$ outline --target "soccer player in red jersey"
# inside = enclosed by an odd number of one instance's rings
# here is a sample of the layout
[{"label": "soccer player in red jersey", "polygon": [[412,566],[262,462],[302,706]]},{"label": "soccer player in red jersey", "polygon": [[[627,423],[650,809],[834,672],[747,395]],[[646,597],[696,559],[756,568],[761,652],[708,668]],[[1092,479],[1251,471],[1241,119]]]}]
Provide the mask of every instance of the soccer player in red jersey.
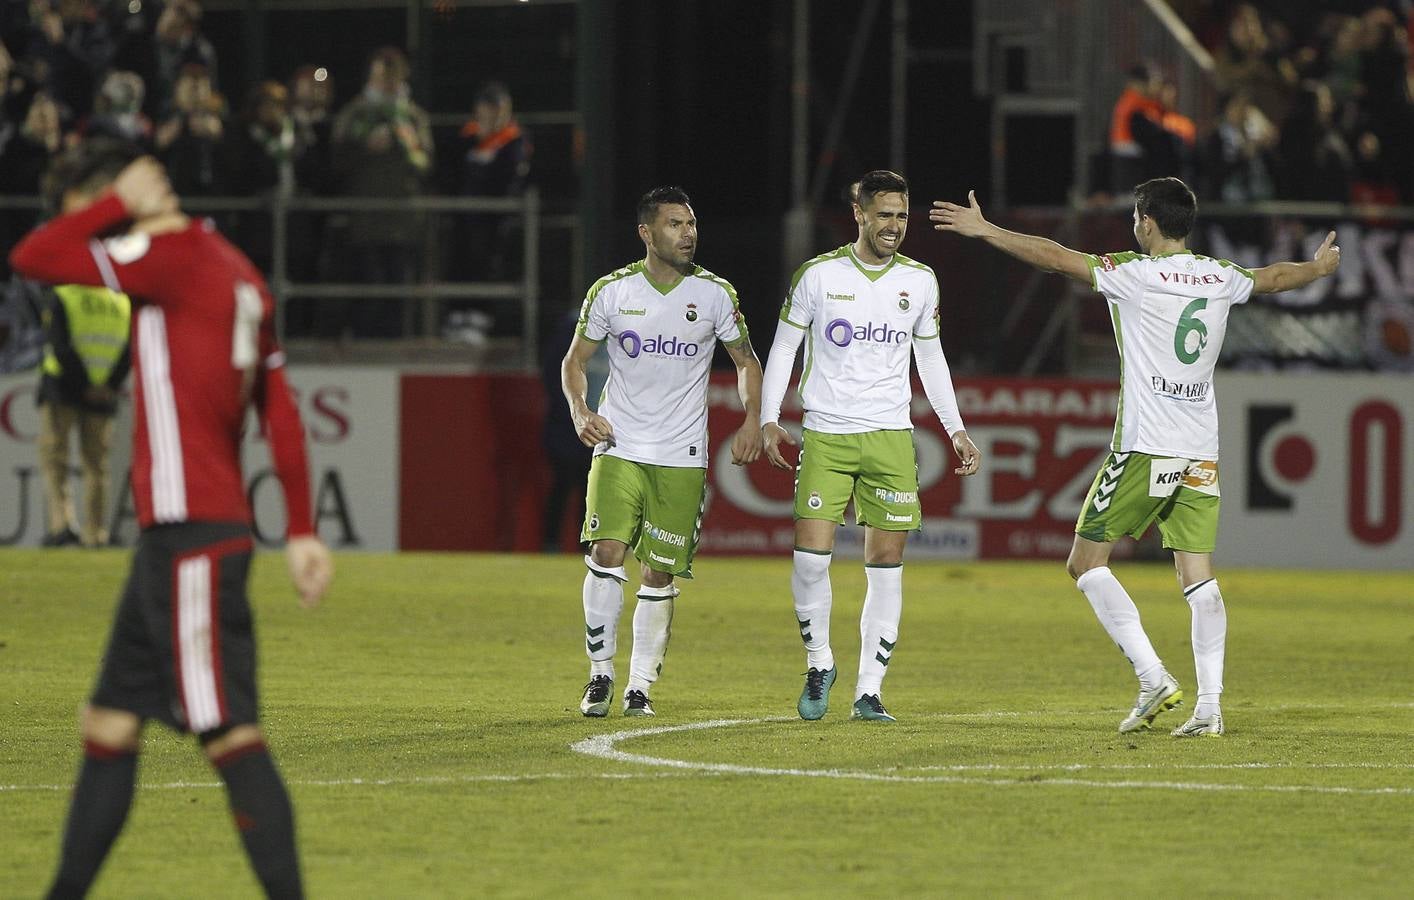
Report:
[{"label": "soccer player in red jersey", "polygon": [[285,498],[288,527],[286,557],[302,605],[316,606],[332,578],[331,554],[314,533],[303,426],[289,390],[273,325],[273,302],[258,271],[207,222],[183,215],[161,165],[120,143],[97,141],[72,149],[54,165],[49,193],[60,198],[62,214],[26,237],[10,254],[13,269],[38,281],[106,286],[133,299],[132,362],[136,374],[132,484],[141,533],[94,692],[81,716],[84,757],[73,795],[52,897],[84,896],[124,823],[132,801],[141,731],[149,718],[196,735],[225,783],[235,821],[258,878],[270,897],[303,896],[290,801],[259,727],[255,679],[255,651],[246,583],[252,553],[251,512],[243,488],[239,451],[247,408],[253,402],[263,422]]}]

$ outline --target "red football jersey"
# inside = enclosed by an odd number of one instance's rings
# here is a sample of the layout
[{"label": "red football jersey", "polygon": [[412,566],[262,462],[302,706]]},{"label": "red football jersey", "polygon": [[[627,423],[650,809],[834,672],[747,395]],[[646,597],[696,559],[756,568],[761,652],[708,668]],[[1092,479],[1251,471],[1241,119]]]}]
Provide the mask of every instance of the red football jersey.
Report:
[{"label": "red football jersey", "polygon": [[284,375],[284,357],[275,337],[272,299],[261,275],[243,254],[218,233],[209,221],[194,219],[183,230],[153,235],[134,233],[100,239],[130,218],[120,200],[112,194],[82,210],[57,218],[28,235],[11,253],[11,267],[27,277],[51,283],[103,286],[128,294],[134,303],[131,336],[136,401],[132,483],[140,526],[187,521],[251,521],[240,465],[240,446],[248,403],[255,402],[269,439],[273,461],[284,491],[289,536],[312,534],[310,487],[302,424]]}]

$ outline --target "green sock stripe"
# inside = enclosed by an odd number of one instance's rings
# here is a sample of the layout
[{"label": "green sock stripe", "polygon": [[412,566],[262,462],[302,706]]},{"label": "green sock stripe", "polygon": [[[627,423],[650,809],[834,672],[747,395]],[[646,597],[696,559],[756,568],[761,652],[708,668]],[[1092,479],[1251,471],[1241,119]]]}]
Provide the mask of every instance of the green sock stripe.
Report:
[{"label": "green sock stripe", "polygon": [[864,568],[880,568],[884,569],[891,568],[901,568],[903,564],[901,562],[897,563],[866,563]]},{"label": "green sock stripe", "polygon": [[795,546],[794,549],[797,552],[801,552],[814,555],[823,556],[831,556],[833,551],[831,550],[820,550]]}]

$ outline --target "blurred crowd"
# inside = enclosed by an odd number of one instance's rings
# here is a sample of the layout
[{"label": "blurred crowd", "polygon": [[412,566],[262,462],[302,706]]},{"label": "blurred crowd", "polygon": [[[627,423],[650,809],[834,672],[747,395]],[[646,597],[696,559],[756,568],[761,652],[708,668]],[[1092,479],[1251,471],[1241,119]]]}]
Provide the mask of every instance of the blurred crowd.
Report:
[{"label": "blurred crowd", "polygon": [[1410,64],[1414,41],[1414,3],[1372,4],[1358,15],[1329,11],[1303,17],[1297,5],[1278,3],[1175,3],[1214,56],[1219,97],[1213,121],[1197,123],[1177,111],[1177,91],[1161,72],[1147,65],[1136,65],[1114,109],[1110,129],[1111,183],[1117,192],[1151,176],[1177,174],[1196,185],[1204,199],[1237,203],[1276,199],[1391,204],[1414,204],[1414,70]]},{"label": "blurred crowd", "polygon": [[[203,9],[196,0],[0,0],[0,194],[30,196],[41,193],[43,174],[55,152],[90,135],[114,135],[142,144],[164,162],[176,189],[183,197],[291,195],[406,197],[426,192],[472,196],[513,196],[525,189],[532,145],[513,118],[510,90],[497,81],[478,89],[466,125],[436,145],[429,116],[413,99],[408,58],[398,47],[383,47],[370,54],[361,90],[337,108],[333,74],[317,65],[300,66],[283,81],[265,78],[247,87],[236,105],[223,92],[217,51],[203,33]],[[324,280],[395,284],[415,282],[425,275],[474,278],[501,277],[506,264],[505,217],[465,215],[431,235],[432,222],[415,214],[355,213],[344,216],[291,216],[287,277],[294,282]],[[308,316],[310,329],[327,335],[388,336],[403,333],[403,303],[387,301],[331,306]],[[268,216],[249,214],[224,218],[222,222],[257,264],[268,271],[273,251]],[[4,214],[0,237],[8,246],[33,222],[33,216]],[[476,241],[476,252],[424,253],[442,241]],[[457,271],[428,272],[429,265]]]}]

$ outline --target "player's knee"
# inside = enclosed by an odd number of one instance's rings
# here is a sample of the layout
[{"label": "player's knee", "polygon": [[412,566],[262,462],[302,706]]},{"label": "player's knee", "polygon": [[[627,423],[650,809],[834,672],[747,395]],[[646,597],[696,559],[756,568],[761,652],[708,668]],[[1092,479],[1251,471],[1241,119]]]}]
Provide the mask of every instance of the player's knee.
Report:
[{"label": "player's knee", "polygon": [[1073,553],[1066,561],[1066,571],[1073,580],[1078,581],[1084,574],[1097,566],[1091,565],[1077,558]]},{"label": "player's knee", "polygon": [[222,758],[237,750],[264,744],[263,732],[257,725],[243,724],[204,733],[198,736],[205,754],[213,764],[218,764]]},{"label": "player's knee", "polygon": [[80,712],[80,731],[84,740],[112,750],[135,752],[139,749],[139,741],[141,730],[141,720],[133,713],[101,707],[86,705]]},{"label": "player's knee", "polygon": [[645,587],[660,588],[666,587],[672,584],[673,580],[673,575],[648,568],[644,566],[641,571],[641,582]]},{"label": "player's knee", "polygon": [[627,550],[626,545],[618,541],[597,541],[591,545],[589,555],[592,561],[597,565],[607,569],[617,568],[623,565]]}]

